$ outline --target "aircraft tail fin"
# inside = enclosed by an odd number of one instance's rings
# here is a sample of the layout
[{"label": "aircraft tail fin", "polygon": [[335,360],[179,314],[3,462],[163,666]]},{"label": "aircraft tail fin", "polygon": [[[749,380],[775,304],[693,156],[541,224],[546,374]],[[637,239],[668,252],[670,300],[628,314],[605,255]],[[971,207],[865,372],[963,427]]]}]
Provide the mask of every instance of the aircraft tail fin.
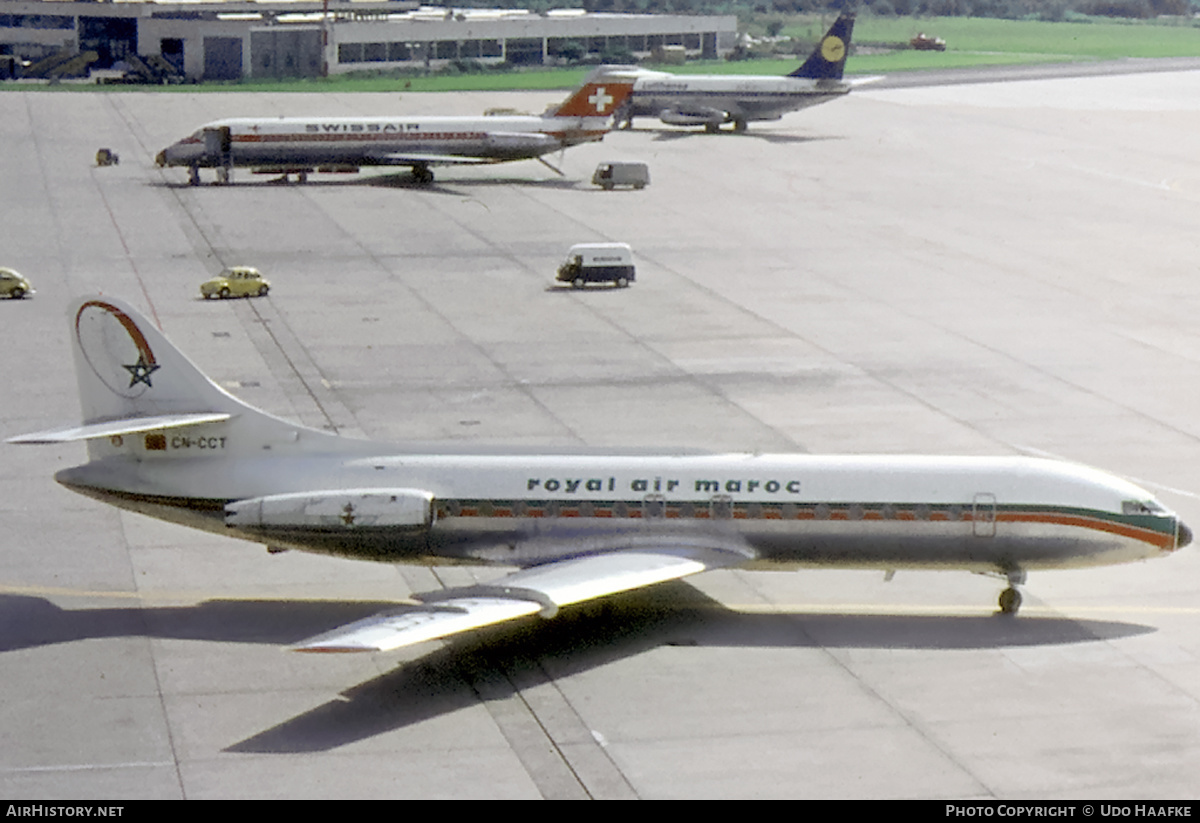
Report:
[{"label": "aircraft tail fin", "polygon": [[70,309],[70,331],[84,425],[109,421],[197,412],[236,412],[242,404],[210,380],[146,318],[124,302],[110,297],[87,297],[76,301]]},{"label": "aircraft tail fin", "polygon": [[632,92],[634,79],[630,77],[607,77],[601,76],[587,81],[555,110],[547,113],[551,117],[598,117],[607,118],[614,114]]},{"label": "aircraft tail fin", "polygon": [[788,76],[821,80],[842,80],[846,58],[849,50],[855,18],[854,12],[845,11],[836,20],[804,63]]},{"label": "aircraft tail fin", "polygon": [[336,437],[278,419],[237,399],[208,378],[147,319],[125,302],[107,296],[91,296],[77,299],[69,309],[70,332],[83,418],[83,425],[11,438],[14,443],[45,443],[87,440],[89,456],[96,460],[122,447],[125,437],[136,435],[137,449],[167,452],[167,430],[190,430],[172,442],[201,444],[192,453],[209,449],[224,451],[260,449],[271,443],[298,443],[302,431],[321,438]]}]

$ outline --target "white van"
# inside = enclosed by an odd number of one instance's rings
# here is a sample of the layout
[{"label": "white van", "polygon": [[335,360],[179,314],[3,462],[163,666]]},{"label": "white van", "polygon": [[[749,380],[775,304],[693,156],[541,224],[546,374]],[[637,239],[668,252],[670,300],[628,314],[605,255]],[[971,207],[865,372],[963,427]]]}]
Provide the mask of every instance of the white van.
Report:
[{"label": "white van", "polygon": [[635,189],[641,189],[650,183],[649,170],[647,164],[642,162],[604,162],[597,166],[591,182],[607,191],[611,191],[615,186],[630,186]]},{"label": "white van", "polygon": [[582,288],[589,282],[610,282],[617,287],[624,287],[635,280],[635,268],[633,261],[631,247],[625,243],[589,243],[573,245],[568,252],[566,259],[557,271],[557,281],[571,283],[574,288]]}]

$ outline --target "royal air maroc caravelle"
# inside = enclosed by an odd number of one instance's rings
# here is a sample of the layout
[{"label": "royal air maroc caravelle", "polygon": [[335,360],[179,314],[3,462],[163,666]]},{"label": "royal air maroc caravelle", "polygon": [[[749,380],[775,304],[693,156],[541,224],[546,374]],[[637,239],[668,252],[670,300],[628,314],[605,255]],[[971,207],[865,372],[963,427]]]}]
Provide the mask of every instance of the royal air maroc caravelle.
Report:
[{"label": "royal air maroc caravelle", "polygon": [[477,563],[516,567],[494,584],[419,595],[416,603],[338,628],[294,646],[301,651],[384,651],[536,614],[549,618],[564,606],[719,568],[803,568],[954,569],[996,574],[1007,579],[999,610],[1014,613],[1027,572],[1122,563],[1167,555],[1191,542],[1192,532],[1148,491],[1102,471],[1064,462],[1024,457],[831,456],[814,455],[567,453],[379,444],[300,426],[248,406],[212,382],[133,307],[109,296],[76,300],[68,313],[83,415],[82,425],[11,439],[21,443],[87,442],[87,463],[57,472],[56,479],[70,489],[125,509],[279,549],[295,549],[391,563]]},{"label": "royal air maroc caravelle", "polygon": [[610,129],[613,114],[632,90],[632,80],[601,80],[585,82],[564,103],[538,116],[527,115],[411,117],[309,117],[233,118],[212,122],[159,152],[155,159],[159,167],[187,167],[191,185],[200,183],[200,168],[215,168],[218,182],[228,183],[232,168],[248,167],[257,172],[283,175],[295,174],[303,183],[311,172],[356,172],[362,166],[410,167],[418,183],[433,182],[433,165],[489,164],[536,158],[579,144],[601,140]]}]

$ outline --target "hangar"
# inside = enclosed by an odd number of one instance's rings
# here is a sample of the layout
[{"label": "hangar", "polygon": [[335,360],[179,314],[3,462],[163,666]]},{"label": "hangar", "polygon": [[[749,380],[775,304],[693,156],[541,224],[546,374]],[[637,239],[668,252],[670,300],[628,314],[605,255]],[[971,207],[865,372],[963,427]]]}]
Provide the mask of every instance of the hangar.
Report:
[{"label": "hangar", "polygon": [[86,76],[93,71],[149,64],[160,69],[159,75],[191,80],[309,77],[367,69],[400,68],[438,68],[455,60],[532,65],[552,64],[581,56],[643,58],[659,50],[681,51],[689,57],[721,58],[736,46],[737,24],[735,16],[652,15],[555,10],[541,14],[524,10],[422,7],[410,2],[293,2],[265,4],[250,2],[160,2],[138,3],[44,2],[6,2],[0,18],[0,54],[25,64],[25,76]]}]

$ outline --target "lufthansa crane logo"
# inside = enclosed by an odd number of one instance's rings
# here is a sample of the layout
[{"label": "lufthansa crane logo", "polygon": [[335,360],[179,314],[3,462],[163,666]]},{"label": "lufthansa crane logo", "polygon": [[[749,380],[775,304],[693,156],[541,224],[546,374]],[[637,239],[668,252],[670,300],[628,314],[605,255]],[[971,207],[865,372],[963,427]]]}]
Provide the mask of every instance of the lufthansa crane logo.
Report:
[{"label": "lufthansa crane logo", "polygon": [[832,35],[827,37],[822,41],[821,48],[822,57],[829,62],[834,63],[840,62],[844,59],[846,52],[846,46],[842,39]]},{"label": "lufthansa crane logo", "polygon": [[605,86],[599,86],[592,95],[588,97],[588,102],[594,106],[598,114],[604,114],[614,100],[613,96],[607,94]]}]

